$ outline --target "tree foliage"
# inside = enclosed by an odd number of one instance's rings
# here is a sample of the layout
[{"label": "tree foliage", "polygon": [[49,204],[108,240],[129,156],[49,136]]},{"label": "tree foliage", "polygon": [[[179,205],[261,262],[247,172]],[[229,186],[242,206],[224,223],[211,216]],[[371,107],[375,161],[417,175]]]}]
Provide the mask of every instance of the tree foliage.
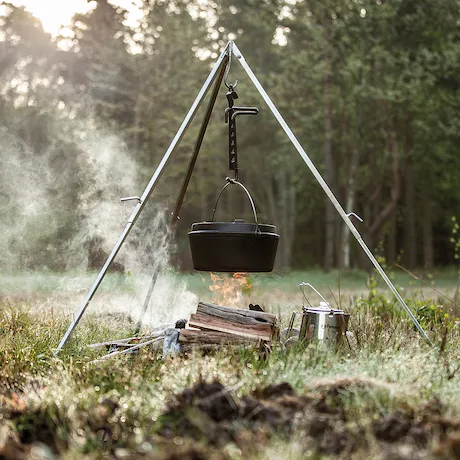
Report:
[{"label": "tree foliage", "polygon": [[[39,21],[25,10],[6,3],[0,22],[0,112],[5,133],[1,156],[0,195],[8,197],[7,205],[0,208],[1,220],[20,229],[5,239],[4,247],[22,255],[14,260],[20,267],[45,266],[60,268],[69,266],[64,249],[81,231],[78,223],[88,218],[88,201],[107,196],[106,186],[126,195],[140,194],[180,125],[220,50],[229,39],[235,40],[250,65],[348,213],[354,211],[365,220],[357,225],[367,243],[392,263],[397,260],[410,267],[453,263],[453,251],[450,246],[451,216],[458,214],[460,203],[458,146],[460,129],[460,86],[458,78],[460,67],[459,5],[455,0],[370,0],[354,1],[226,0],[205,3],[197,0],[143,0],[140,4],[142,15],[136,25],[127,22],[128,12],[109,0],[98,0],[91,12],[74,16],[71,26],[55,39],[44,32]],[[241,178],[254,196],[261,218],[277,225],[282,238],[277,266],[364,267],[366,262],[341,221],[237,62],[233,62],[228,80],[238,79],[239,104],[259,106],[259,116],[238,120]],[[226,103],[224,87],[220,92],[187,195],[176,236],[184,269],[189,267],[186,233],[192,221],[209,218],[216,195],[227,174],[227,128],[222,119]],[[114,134],[131,162],[137,165],[136,177],[129,181],[101,182],[85,173],[100,164],[87,155],[88,139],[96,138],[100,132]],[[201,111],[168,167],[152,200],[172,207],[184,176],[202,113]],[[38,202],[46,195],[46,203],[24,221],[21,209],[25,204],[11,176],[30,170],[40,171],[41,195],[29,195]],[[233,190],[221,200],[220,219],[250,218],[250,209],[243,196]],[[79,241],[86,252],[99,234],[90,234]],[[5,255],[1,260],[7,266],[12,259]],[[139,190],[121,190],[131,185]],[[88,194],[88,181],[94,186]]]}]

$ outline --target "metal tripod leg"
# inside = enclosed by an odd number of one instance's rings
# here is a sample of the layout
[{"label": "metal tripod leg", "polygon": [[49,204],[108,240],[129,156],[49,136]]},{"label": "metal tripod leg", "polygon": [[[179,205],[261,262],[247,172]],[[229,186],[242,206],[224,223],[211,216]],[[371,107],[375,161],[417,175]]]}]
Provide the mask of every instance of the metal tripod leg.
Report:
[{"label": "metal tripod leg", "polygon": [[126,226],[109,256],[77,313],[63,337],[56,350],[56,354],[60,351],[69,339],[71,334],[81,319],[85,311],[102,281],[106,274],[107,270],[119,251],[130,231],[136,222],[159,179],[172,154],[182,138],[194,117],[207,92],[223,63],[224,59],[228,56],[231,42],[229,42],[219,57],[212,69],[186,116],[178,130],[173,140],[155,171],[128,221]]},{"label": "metal tripod leg", "polygon": [[[198,135],[185,177],[174,208],[169,229],[170,236],[173,236],[179,217],[179,213],[191,178],[202,143],[205,134],[208,126],[209,122],[222,82],[225,73],[228,60],[227,54],[222,63],[221,69],[216,78],[214,85]],[[139,332],[153,292],[155,284],[162,267],[157,265],[152,275],[151,281],[134,334],[136,336]]]},{"label": "metal tripod leg", "polygon": [[394,286],[363,240],[361,236],[336,198],[309,157],[300,144],[268,95],[247,63],[237,46],[233,43],[231,50],[233,54],[239,61],[253,83],[265,101],[277,120],[296,149],[313,174],[316,179],[360,245],[370,260],[384,280],[400,304],[406,312],[420,333],[429,344],[432,345],[431,341]]},{"label": "metal tripod leg", "polygon": [[140,314],[136,328],[133,335],[136,336],[138,335],[141,329],[144,318],[149,304],[150,304],[150,300],[161,268],[160,266],[156,266],[152,276],[148,291]]}]

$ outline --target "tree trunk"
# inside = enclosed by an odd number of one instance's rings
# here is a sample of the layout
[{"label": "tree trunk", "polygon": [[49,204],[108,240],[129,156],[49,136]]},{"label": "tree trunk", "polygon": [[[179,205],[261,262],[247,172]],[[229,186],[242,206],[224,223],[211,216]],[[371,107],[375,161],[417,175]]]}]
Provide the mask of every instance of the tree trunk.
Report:
[{"label": "tree trunk", "polygon": [[396,209],[400,196],[401,188],[400,165],[400,157],[397,144],[396,135],[393,130],[389,135],[389,147],[392,157],[392,183],[390,189],[390,200],[382,210],[375,216],[371,226],[370,225],[369,232],[370,239],[374,244],[378,239],[379,233],[382,227],[394,213]]},{"label": "tree trunk", "polygon": [[423,250],[424,268],[431,269],[434,265],[433,242],[433,235],[432,228],[433,216],[431,199],[428,195],[426,187],[422,187],[422,198],[421,200],[423,208],[422,221]]},{"label": "tree trunk", "polygon": [[[355,179],[357,174],[360,156],[361,138],[361,128],[363,124],[363,102],[358,99],[355,105],[355,115],[354,126],[353,132],[350,127],[347,120],[345,122],[345,144],[350,155],[350,164],[348,172],[347,193],[345,205],[345,210],[349,213],[354,211],[357,184]],[[343,222],[342,227],[341,256],[342,267],[348,270],[351,266],[350,248],[351,233],[345,222]],[[362,90],[364,86],[364,75],[363,68],[360,69],[360,85]],[[365,59],[365,46],[364,41],[361,45],[362,56],[363,62]],[[344,93],[343,97],[345,101],[346,96]],[[351,136],[352,131],[354,135]]]},{"label": "tree trunk", "polygon": [[397,257],[397,217],[395,213],[390,222],[388,236],[388,241],[387,258],[389,265],[393,265],[396,261]]},{"label": "tree trunk", "polygon": [[408,112],[406,118],[405,153],[406,157],[405,172],[404,176],[405,180],[405,190],[404,199],[405,205],[404,220],[404,237],[405,259],[406,263],[409,268],[414,268],[417,264],[417,246],[416,241],[417,237],[416,233],[416,213],[415,190],[413,167],[413,156],[412,121],[410,112]]},{"label": "tree trunk", "polygon": [[[347,194],[345,204],[345,209],[347,213],[352,212],[355,204],[356,187],[356,183],[355,179],[356,177],[359,158],[359,154],[357,146],[351,146],[351,152],[350,165],[348,175]],[[350,250],[350,246],[351,232],[344,221],[342,227],[341,252],[341,265],[343,269],[349,269],[351,265]]]},{"label": "tree trunk", "polygon": [[295,231],[296,218],[295,213],[295,204],[296,192],[293,184],[289,184],[288,175],[288,171],[283,170],[278,173],[278,188],[280,192],[279,201],[279,209],[281,217],[279,230],[282,237],[280,241],[280,246],[278,250],[280,253],[279,262],[282,267],[291,267],[292,249]]},{"label": "tree trunk", "polygon": [[289,208],[288,217],[289,219],[287,229],[287,241],[289,242],[288,247],[287,264],[290,268],[292,264],[292,251],[294,243],[297,222],[296,209],[296,205],[297,191],[294,184],[290,183],[288,190],[288,210]]},{"label": "tree trunk", "polygon": [[404,223],[404,237],[405,257],[404,257],[406,265],[410,268],[414,268],[416,265],[416,237],[415,208],[413,170],[411,155],[409,154],[408,160],[406,165],[405,178],[405,191],[404,200],[405,204]]},{"label": "tree trunk", "polygon": [[[201,181],[198,185],[199,203],[200,203],[201,221],[204,221],[210,218],[210,211],[207,207],[207,197],[206,193],[207,189]],[[205,177],[205,173],[204,162],[199,162],[198,160],[196,167],[199,177]],[[214,205],[214,202],[211,204]]]},{"label": "tree trunk", "polygon": [[[330,75],[326,75],[324,78],[324,125],[325,138],[324,151],[325,175],[325,179],[331,189],[334,190],[335,175],[334,170],[334,162],[332,148],[332,111],[331,90]],[[326,197],[325,235],[325,256],[324,263],[326,271],[332,269],[334,264],[334,256],[335,226],[336,220],[335,209]]]},{"label": "tree trunk", "polygon": [[279,195],[278,199],[280,207],[279,211],[281,216],[280,227],[280,233],[281,231],[286,235],[281,239],[278,251],[280,251],[280,264],[284,267],[288,265],[289,261],[286,259],[290,259],[289,252],[289,245],[290,247],[289,236],[287,235],[287,231],[289,216],[289,210],[287,206],[288,202],[287,177],[286,170],[282,170],[278,172],[277,176]]},{"label": "tree trunk", "polygon": [[[341,265],[343,269],[349,269],[351,265],[350,258],[350,241],[351,233],[348,227],[345,222],[343,222],[342,231],[341,254]],[[352,175],[350,175],[348,187],[348,192],[346,202],[346,208],[347,212],[353,212],[349,210],[353,210],[355,195],[355,188],[354,181],[355,180],[351,179]]]},{"label": "tree trunk", "polygon": [[277,200],[275,194],[275,186],[273,182],[277,179],[268,177],[264,180],[258,183],[258,187],[253,187],[253,197],[256,203],[259,202],[264,202],[266,207],[265,214],[267,215],[270,222],[276,222],[278,231],[281,235],[279,246],[275,261],[275,267],[278,268],[284,266],[284,252],[282,249],[283,241],[285,237],[283,233],[283,220],[279,207],[280,199]]}]

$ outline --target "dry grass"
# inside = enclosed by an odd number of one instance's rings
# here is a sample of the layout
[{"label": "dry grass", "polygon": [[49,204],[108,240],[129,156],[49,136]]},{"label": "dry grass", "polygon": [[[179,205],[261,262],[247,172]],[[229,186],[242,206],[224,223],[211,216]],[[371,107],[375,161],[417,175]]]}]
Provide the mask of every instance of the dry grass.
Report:
[{"label": "dry grass", "polygon": [[[39,310],[32,297],[26,302],[16,300],[4,301],[0,310],[0,457],[22,459],[41,450],[50,458],[100,458],[104,455],[114,458],[343,458],[444,458],[456,455],[460,409],[460,373],[458,367],[459,324],[453,316],[446,317],[449,307],[431,309],[439,303],[415,297],[408,299],[436,345],[432,348],[426,345],[408,320],[385,298],[372,292],[349,306],[354,337],[351,348],[337,352],[314,346],[286,350],[276,347],[267,361],[255,351],[237,350],[205,355],[197,354],[162,361],[159,353],[145,350],[136,355],[122,356],[100,364],[90,364],[102,351],[87,348],[87,344],[130,335],[134,326],[124,318],[88,314],[64,352],[56,358],[52,352],[68,325],[68,317],[61,314],[57,304]],[[175,396],[200,383],[217,381],[222,383],[238,411],[229,419],[215,420],[200,409],[202,397],[166,418]],[[294,388],[292,396],[265,397],[261,389],[285,382]],[[388,435],[385,424],[401,425],[404,436]],[[289,414],[281,427],[275,416],[263,419],[253,414]],[[288,314],[282,313],[282,322],[287,322]],[[249,416],[246,410],[256,403]],[[313,426],[324,426],[316,433]]]}]

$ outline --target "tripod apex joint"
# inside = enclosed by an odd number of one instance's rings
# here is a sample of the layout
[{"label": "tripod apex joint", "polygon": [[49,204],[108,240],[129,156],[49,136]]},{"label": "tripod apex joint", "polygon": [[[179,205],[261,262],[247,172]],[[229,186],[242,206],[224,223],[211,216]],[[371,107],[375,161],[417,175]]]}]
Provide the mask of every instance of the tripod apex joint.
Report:
[{"label": "tripod apex joint", "polygon": [[[73,331],[78,324],[90,302],[101,283],[110,265],[115,258],[143,209],[173,153],[179,144],[195,116],[211,85],[216,81],[215,87],[202,124],[185,182],[185,187],[181,190],[178,202],[181,203],[191,175],[211,113],[217,93],[222,82],[226,83],[226,77],[230,68],[232,55],[238,59],[241,65],[272,113],[299,154],[359,244],[409,317],[428,344],[433,345],[425,332],[370,250],[349,218],[354,213],[347,214],[303,148],[255,75],[237,46],[233,41],[229,41],[217,60],[159,164],[154,172],[141,197],[134,196],[120,199],[124,201],[137,200],[135,208],[116,244],[101,270],[57,348],[56,353],[60,351],[69,339]],[[179,205],[174,215],[178,214]],[[152,293],[150,289],[148,296]]]}]

